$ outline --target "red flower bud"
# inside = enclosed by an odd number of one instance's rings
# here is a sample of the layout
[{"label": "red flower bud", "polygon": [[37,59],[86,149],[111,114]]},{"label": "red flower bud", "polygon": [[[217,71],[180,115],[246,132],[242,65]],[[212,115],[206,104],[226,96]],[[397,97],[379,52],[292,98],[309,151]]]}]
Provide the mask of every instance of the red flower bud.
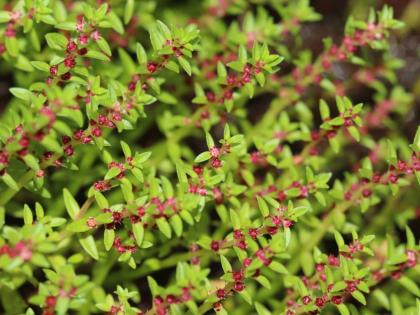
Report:
[{"label": "red flower bud", "polygon": [[220,243],[217,241],[213,240],[210,245],[211,249],[214,251],[218,251],[220,247]]},{"label": "red flower bud", "polygon": [[155,63],[148,63],[147,68],[148,72],[150,73],[154,73],[157,69],[157,64]]},{"label": "red flower bud", "polygon": [[302,303],[305,305],[307,305],[311,302],[311,298],[308,296],[304,296],[302,299]]}]

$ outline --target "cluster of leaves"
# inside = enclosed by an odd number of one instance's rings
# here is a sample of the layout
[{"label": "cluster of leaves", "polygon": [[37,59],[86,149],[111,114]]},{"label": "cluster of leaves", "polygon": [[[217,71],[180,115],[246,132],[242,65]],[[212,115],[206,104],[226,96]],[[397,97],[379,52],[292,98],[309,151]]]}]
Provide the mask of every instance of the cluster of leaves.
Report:
[{"label": "cluster of leaves", "polygon": [[[416,184],[420,181],[420,127],[412,140],[406,140],[401,124],[414,108],[413,96],[398,84],[396,72],[404,63],[389,53],[389,37],[392,31],[402,27],[390,7],[367,11],[365,20],[349,17],[340,42],[325,37],[323,49],[317,56],[303,48],[301,35],[304,24],[322,19],[307,0],[289,1],[203,1],[186,10],[160,5],[159,1],[0,1],[0,68],[14,78],[9,101],[0,119],[0,283],[1,307],[5,314],[175,314],[207,314],[210,310],[220,314],[317,314],[323,312],[417,314],[420,310],[419,268],[420,249],[416,235],[408,225],[420,216]],[[356,105],[351,91],[355,84],[369,88],[374,94]],[[343,77],[340,68],[351,65],[353,74]]]}]

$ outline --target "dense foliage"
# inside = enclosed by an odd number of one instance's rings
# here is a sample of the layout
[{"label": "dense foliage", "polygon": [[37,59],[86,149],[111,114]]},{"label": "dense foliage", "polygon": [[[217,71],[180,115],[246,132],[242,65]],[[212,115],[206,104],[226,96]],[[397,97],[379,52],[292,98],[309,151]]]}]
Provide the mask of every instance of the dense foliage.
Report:
[{"label": "dense foliage", "polygon": [[419,217],[420,129],[406,126],[416,107],[413,94],[400,84],[396,73],[405,63],[390,52],[390,36],[405,26],[394,18],[392,7],[359,8],[358,18],[349,15],[340,38],[318,40],[319,49],[309,49],[302,36],[305,27],[323,19],[307,0],[201,1],[185,2],[145,1],[0,0],[0,69],[2,79],[11,83],[0,121],[0,289],[2,314],[211,314],[385,314],[420,314],[419,232],[412,228]]}]

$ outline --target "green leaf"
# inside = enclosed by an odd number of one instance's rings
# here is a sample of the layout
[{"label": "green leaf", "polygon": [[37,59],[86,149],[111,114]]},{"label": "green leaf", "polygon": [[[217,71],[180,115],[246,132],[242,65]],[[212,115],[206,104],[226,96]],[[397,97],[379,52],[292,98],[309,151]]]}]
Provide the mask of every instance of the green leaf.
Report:
[{"label": "green leaf", "polygon": [[245,46],[241,45],[239,48],[238,59],[240,63],[244,66],[247,62],[247,52]]},{"label": "green leaf", "polygon": [[40,61],[32,61],[30,62],[33,67],[37,69],[45,72],[49,72],[50,66],[48,63]]},{"label": "green leaf", "polygon": [[160,33],[162,33],[166,40],[167,39],[171,39],[172,37],[171,31],[170,30],[167,26],[166,24],[159,20],[156,21],[157,25],[158,29],[159,29]]},{"label": "green leaf", "polygon": [[140,65],[141,64],[146,64],[148,59],[147,56],[146,52],[142,45],[139,43],[137,43],[136,46],[136,51],[137,59]]},{"label": "green leaf", "polygon": [[83,248],[90,256],[96,260],[100,259],[99,258],[99,256],[95,241],[93,237],[91,235],[87,237],[79,240],[80,243]]},{"label": "green leaf", "polygon": [[206,142],[207,146],[209,149],[214,147],[215,145],[214,140],[210,133],[206,132]]},{"label": "green leaf", "polygon": [[388,163],[394,165],[397,163],[397,154],[394,146],[391,140],[387,139],[387,153],[386,158]]},{"label": "green leaf", "polygon": [[135,3],[134,0],[127,0],[124,12],[124,23],[127,24],[129,23],[133,15]]},{"label": "green leaf", "polygon": [[76,24],[73,22],[63,22],[55,25],[55,28],[65,30],[72,31],[76,30]]},{"label": "green leaf", "polygon": [[103,52],[91,49],[86,53],[86,55],[85,56],[90,58],[97,59],[103,61],[110,61],[110,57],[103,53]]},{"label": "green leaf", "polygon": [[110,47],[107,41],[102,37],[100,37],[96,42],[98,46],[107,56],[111,56],[112,54],[111,48]]},{"label": "green leaf", "polygon": [[69,307],[70,302],[70,298],[66,297],[59,296],[57,300],[57,302],[55,306],[55,310],[56,310],[58,315],[62,315],[67,314],[67,311]]},{"label": "green leaf", "polygon": [[366,305],[366,300],[364,294],[357,290],[353,292],[352,291],[351,295],[362,304],[365,305]]},{"label": "green leaf", "polygon": [[413,142],[411,146],[414,151],[415,152],[419,152],[420,150],[420,125],[417,129]]},{"label": "green leaf", "polygon": [[417,297],[420,298],[420,290],[417,284],[412,280],[406,276],[402,276],[398,281],[401,285],[405,287],[406,289]]},{"label": "green leaf", "polygon": [[358,130],[355,126],[351,126],[346,130],[348,130],[351,136],[358,142],[360,141],[360,134]]},{"label": "green leaf", "polygon": [[261,275],[254,279],[258,280],[256,281],[258,282],[263,286],[268,289],[271,290],[272,286],[270,280],[269,280],[264,276]]},{"label": "green leaf", "polygon": [[179,215],[176,214],[172,216],[169,221],[176,235],[179,237],[182,235],[183,229],[183,225],[182,220]]},{"label": "green leaf", "polygon": [[181,66],[188,75],[191,76],[191,66],[189,62],[184,58],[181,56],[182,57],[178,57],[178,62],[179,62]]},{"label": "green leaf", "polygon": [[106,250],[109,251],[112,247],[114,243],[115,237],[115,233],[114,229],[105,229],[104,232],[104,245]]},{"label": "green leaf", "polygon": [[211,157],[211,155],[209,151],[204,151],[206,152],[203,152],[196,157],[194,161],[195,163],[199,163],[209,160]]},{"label": "green leaf", "polygon": [[138,246],[141,247],[142,244],[144,239],[144,229],[143,224],[142,222],[138,222],[134,224],[133,223],[132,228],[134,237]]},{"label": "green leaf", "polygon": [[219,78],[223,78],[227,77],[227,71],[225,65],[219,61],[217,64],[217,73]]},{"label": "green leaf", "polygon": [[9,91],[16,97],[25,101],[29,101],[31,99],[32,93],[32,92],[24,88],[13,87],[15,88],[10,88]]},{"label": "green leaf", "polygon": [[252,298],[250,294],[249,294],[247,290],[242,290],[244,291],[239,292],[239,294],[248,304],[252,305]]},{"label": "green leaf", "polygon": [[220,256],[220,257],[222,268],[225,274],[232,272],[232,267],[229,261],[225,256],[221,255]]},{"label": "green leaf", "polygon": [[390,305],[389,300],[387,294],[382,291],[383,290],[377,289],[371,294],[381,303],[384,308],[388,310],[390,309]]},{"label": "green leaf", "polygon": [[165,218],[160,218],[156,220],[156,221],[158,228],[162,233],[163,234],[169,239],[171,238],[172,234],[172,230],[169,223],[168,222]]},{"label": "green leaf", "polygon": [[178,64],[177,64],[173,61],[172,60],[168,61],[165,65],[165,69],[166,68],[176,73],[179,73],[179,68]]},{"label": "green leaf", "polygon": [[66,227],[66,230],[75,233],[80,233],[85,232],[91,230],[90,226],[89,228],[88,226],[85,219],[83,220],[78,220],[71,223]]},{"label": "green leaf", "polygon": [[9,54],[14,57],[17,57],[19,53],[19,45],[18,41],[16,37],[6,37],[5,39],[5,43],[6,49]]},{"label": "green leaf", "polygon": [[350,315],[350,313],[346,305],[344,304],[338,304],[340,305],[336,305],[341,315]]},{"label": "green leaf", "polygon": [[260,211],[263,216],[264,217],[266,217],[270,214],[268,206],[264,199],[260,198],[262,197],[257,196],[256,199],[257,197],[258,206]]},{"label": "green leaf", "polygon": [[130,148],[128,144],[125,142],[121,140],[120,142],[125,158],[128,158],[132,156],[132,153]]},{"label": "green leaf", "polygon": [[165,40],[162,36],[158,31],[156,27],[151,27],[149,30],[150,39],[153,49],[153,50],[158,51],[162,47]]},{"label": "green leaf", "polygon": [[109,206],[108,200],[105,197],[101,192],[97,191],[95,191],[95,195],[94,193],[95,199],[98,205],[101,209],[108,208]]},{"label": "green leaf", "polygon": [[264,306],[258,302],[255,302],[255,308],[258,314],[259,315],[271,315],[272,313]]},{"label": "green leaf", "polygon": [[276,261],[272,261],[269,266],[269,268],[281,274],[288,274],[288,271],[286,267],[282,264],[281,263]]},{"label": "green leaf", "polygon": [[45,36],[47,43],[49,47],[55,50],[65,50],[67,46],[68,41],[66,37],[64,35],[57,33],[47,33]]},{"label": "green leaf", "polygon": [[336,283],[335,283],[331,291],[332,292],[336,292],[344,290],[347,286],[347,285],[344,281],[340,281]]},{"label": "green leaf", "polygon": [[37,158],[31,154],[26,154],[23,159],[26,165],[30,167],[32,169],[36,171],[40,169],[39,163]]},{"label": "green leaf", "polygon": [[124,34],[124,27],[120,19],[116,13],[112,10],[113,11],[108,12],[107,16],[109,21],[111,24],[113,29],[118,33],[122,35]]},{"label": "green leaf", "polygon": [[241,228],[241,224],[240,219],[237,213],[232,209],[230,209],[230,216],[233,228],[236,230]]},{"label": "green leaf", "polygon": [[334,235],[337,245],[339,249],[345,245],[344,239],[343,238],[339,232],[335,231],[334,230]]},{"label": "green leaf", "polygon": [[31,210],[28,205],[25,204],[23,209],[23,213],[24,223],[26,225],[32,225],[33,221],[33,215]]},{"label": "green leaf", "polygon": [[104,178],[106,180],[111,179],[115,177],[119,174],[120,174],[121,170],[117,167],[111,167],[111,169],[109,169]]},{"label": "green leaf", "polygon": [[0,23],[5,23],[10,21],[11,17],[11,16],[10,12],[6,11],[0,11]]},{"label": "green leaf", "polygon": [[19,191],[19,187],[17,183],[10,174],[6,173],[1,176],[0,177],[7,186],[16,191]]},{"label": "green leaf", "polygon": [[413,233],[409,227],[410,226],[406,225],[406,229],[407,247],[409,249],[414,249],[416,245],[415,237]]},{"label": "green leaf", "polygon": [[72,219],[75,219],[78,215],[80,211],[80,208],[77,202],[72,195],[68,190],[69,189],[64,188],[63,191],[63,196],[66,209],[69,215]]}]

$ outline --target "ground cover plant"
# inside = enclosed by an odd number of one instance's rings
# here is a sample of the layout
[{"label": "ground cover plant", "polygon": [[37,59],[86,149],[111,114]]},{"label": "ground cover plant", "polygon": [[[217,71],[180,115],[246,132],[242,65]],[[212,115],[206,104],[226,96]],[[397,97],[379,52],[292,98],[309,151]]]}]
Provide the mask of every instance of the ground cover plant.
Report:
[{"label": "ground cover plant", "polygon": [[420,9],[418,1],[343,1],[275,0],[142,1],[0,0],[0,314],[160,314],[292,315],[297,314],[420,314],[419,220],[420,212],[420,162],[418,24],[416,14]]}]

